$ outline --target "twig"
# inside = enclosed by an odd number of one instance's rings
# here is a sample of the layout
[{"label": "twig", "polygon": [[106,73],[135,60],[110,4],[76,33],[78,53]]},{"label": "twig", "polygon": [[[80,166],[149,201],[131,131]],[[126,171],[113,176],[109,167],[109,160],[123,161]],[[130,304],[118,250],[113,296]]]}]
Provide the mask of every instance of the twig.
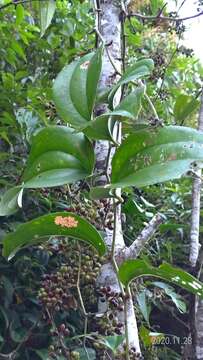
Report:
[{"label": "twig", "polygon": [[[16,5],[22,4],[29,3],[33,1],[39,1],[37,0],[20,0],[18,1],[14,1],[16,2],[12,1],[10,2],[1,6],[0,5],[0,10],[2,10],[8,7],[13,5],[14,6],[18,6]],[[49,1],[47,0],[39,0],[42,1]]]},{"label": "twig", "polygon": [[203,11],[200,12],[195,14],[194,15],[181,18],[175,18],[168,16],[153,16],[143,15],[139,13],[131,13],[127,15],[129,19],[131,17],[136,17],[142,19],[140,20],[144,20],[155,21],[153,20],[160,21],[167,21],[178,22],[185,21],[191,19],[193,19],[199,17],[203,15]]},{"label": "twig", "polygon": [[119,204],[114,201],[114,224],[113,235],[111,253],[111,261],[115,272],[117,276],[118,281],[122,296],[124,303],[124,315],[125,329],[126,347],[125,352],[126,356],[126,360],[130,360],[129,355],[129,345],[128,326],[128,314],[126,300],[126,296],[124,288],[122,284],[119,279],[118,272],[119,271],[117,263],[115,257],[116,240],[117,230],[117,220],[118,218],[117,211]]},{"label": "twig", "polygon": [[88,352],[86,348],[86,337],[87,333],[88,319],[88,313],[86,311],[83,300],[82,295],[80,289],[80,284],[81,266],[81,250],[79,245],[78,244],[79,252],[79,262],[78,269],[77,284],[76,284],[78,295],[80,302],[84,317],[85,317],[84,328],[84,336],[83,343],[84,349],[88,359],[89,360],[89,356]]},{"label": "twig", "polygon": [[[94,0],[94,4],[95,20],[95,28],[99,29],[100,27],[100,12],[101,12],[99,0]],[[96,36],[95,41],[95,48],[98,48],[99,44],[98,37],[99,39],[97,32],[95,32]]]},{"label": "twig", "polygon": [[64,352],[64,356],[67,353],[68,349],[64,343],[62,336],[56,325],[55,320],[54,322],[54,318],[52,312],[51,314],[48,308],[46,308],[46,310],[50,320],[51,320],[52,326],[53,326],[58,338],[57,339],[58,344],[60,345],[62,350]]},{"label": "twig", "polygon": [[40,316],[36,322],[31,326],[27,333],[23,338],[22,340],[17,346],[11,353],[7,354],[0,353],[0,360],[14,360],[18,354],[18,353],[21,348],[29,339],[32,334],[33,331],[37,325],[38,325],[41,318],[41,313]]},{"label": "twig", "polygon": [[146,91],[144,95],[145,97],[145,98],[147,101],[155,117],[155,118],[159,120],[159,117],[157,112],[150,98],[147,94]]},{"label": "twig", "polygon": [[153,217],[147,225],[142,231],[139,236],[135,239],[131,246],[125,249],[124,252],[124,257],[125,259],[129,259],[131,258],[136,259],[138,256],[140,252],[144,247],[145,245],[151,238],[152,237],[159,226],[164,220],[163,216],[160,216],[162,215],[158,213]]},{"label": "twig", "polygon": [[95,27],[95,31],[100,39],[104,46],[108,57],[110,62],[116,73],[117,74],[121,76],[122,75],[118,68],[117,68],[115,63],[110,53],[108,48],[110,44],[106,43],[102,35],[97,27]]},{"label": "twig", "polygon": [[[190,254],[189,258],[191,266],[194,268],[196,265],[197,260],[199,255],[199,246],[200,248],[199,240],[199,236],[200,214],[200,206],[201,186],[202,182],[201,177],[201,170],[200,168],[197,172],[198,176],[194,179],[193,183],[192,198],[192,210],[191,221],[190,242]],[[202,91],[201,105],[199,115],[199,121],[198,128],[199,130],[203,130],[203,93]]]}]

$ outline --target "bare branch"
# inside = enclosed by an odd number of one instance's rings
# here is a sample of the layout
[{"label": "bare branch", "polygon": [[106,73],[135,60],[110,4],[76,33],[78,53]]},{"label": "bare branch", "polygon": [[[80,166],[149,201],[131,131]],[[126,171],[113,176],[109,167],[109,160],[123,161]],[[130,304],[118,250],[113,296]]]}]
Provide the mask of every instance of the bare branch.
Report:
[{"label": "bare branch", "polygon": [[139,13],[136,13],[136,12],[128,14],[127,18],[136,17],[142,20],[155,21],[153,20],[160,21],[169,21],[176,22],[185,21],[191,19],[193,19],[199,17],[203,15],[203,11],[198,13],[197,13],[193,15],[181,18],[177,17],[163,16],[158,16],[160,15],[153,16],[143,15]]},{"label": "bare branch", "polygon": [[41,314],[40,316],[36,322],[32,325],[25,336],[24,336],[22,340],[13,351],[7,354],[0,353],[0,360],[12,360],[16,359],[17,356],[19,351],[24,344],[28,341],[31,336],[33,331],[37,326],[38,325],[41,318]]},{"label": "bare branch", "polygon": [[144,248],[145,245],[152,237],[161,223],[165,220],[164,219],[162,215],[158,213],[154,216],[140,234],[135,240],[130,247],[126,248],[124,251],[124,258],[127,259],[136,259],[139,255],[140,251]]},{"label": "bare branch", "polygon": [[[2,10],[8,7],[14,5],[12,6],[16,6],[20,4],[31,3],[33,1],[38,1],[36,0],[21,0],[17,1],[12,1],[8,3],[1,6],[0,5],[0,10]],[[49,1],[47,0],[39,0],[42,1]]]},{"label": "bare branch", "polygon": [[[199,254],[199,250],[200,246],[199,241],[199,237],[200,215],[200,205],[201,187],[202,183],[201,176],[201,170],[197,170],[197,175],[195,178],[193,182],[192,197],[192,211],[191,220],[190,241],[190,254],[189,258],[191,266],[195,268]],[[199,115],[199,121],[198,128],[199,130],[203,130],[203,93],[202,91],[201,105]]]}]

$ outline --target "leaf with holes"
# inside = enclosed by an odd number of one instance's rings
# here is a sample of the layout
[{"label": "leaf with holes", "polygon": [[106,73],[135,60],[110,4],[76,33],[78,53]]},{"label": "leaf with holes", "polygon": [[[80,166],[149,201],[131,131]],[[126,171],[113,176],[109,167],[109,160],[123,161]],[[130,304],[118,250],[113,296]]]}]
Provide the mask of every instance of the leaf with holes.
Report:
[{"label": "leaf with holes", "polygon": [[46,215],[37,218],[19,226],[14,232],[8,234],[3,240],[3,255],[6,257],[12,258],[15,254],[18,249],[24,246],[32,245],[43,241],[47,241],[47,238],[54,236],[62,236],[66,237],[69,236],[76,239],[84,241],[88,244],[93,246],[98,252],[102,256],[105,252],[105,244],[103,239],[98,231],[87,221],[74,213],[64,212],[58,212]]},{"label": "leaf with holes", "polygon": [[116,92],[119,87],[132,81],[135,81],[146,76],[150,75],[151,71],[153,70],[154,64],[153,60],[151,59],[141,59],[143,60],[138,60],[135,64],[126,69],[125,73],[123,75],[112,89],[109,95],[109,99],[110,107],[113,108],[113,99]]},{"label": "leaf with holes", "polygon": [[41,33],[41,37],[43,36],[46,30],[50,24],[54,15],[56,8],[56,1],[54,0],[49,0],[47,1],[39,1],[40,15],[40,21]]},{"label": "leaf with holes", "polygon": [[203,159],[203,133],[190,128],[175,126],[168,126],[154,129],[145,129],[136,131],[127,138],[116,151],[112,161],[112,174],[110,188],[133,186],[141,187],[179,178],[197,164],[201,166]]},{"label": "leaf with holes", "polygon": [[64,67],[55,80],[53,88],[53,98],[58,112],[62,119],[72,125],[76,129],[82,129],[87,126],[91,118],[96,96],[97,87],[101,71],[103,49],[99,48],[95,53],[90,53]]},{"label": "leaf with holes", "polygon": [[92,145],[88,139],[83,134],[74,132],[74,130],[64,126],[49,126],[51,127],[44,128],[35,135],[34,134],[31,149],[26,168],[22,179],[24,183],[24,188],[33,188],[58,186],[74,182],[85,178],[91,174],[94,166],[94,153]]},{"label": "leaf with holes", "polygon": [[139,277],[148,276],[157,277],[163,279],[179,286],[194,294],[199,296],[203,298],[203,284],[193,276],[186,272],[167,263],[164,263],[157,268],[148,263],[143,260],[128,260],[123,262],[119,269],[119,278],[124,285],[126,286],[133,280]]}]

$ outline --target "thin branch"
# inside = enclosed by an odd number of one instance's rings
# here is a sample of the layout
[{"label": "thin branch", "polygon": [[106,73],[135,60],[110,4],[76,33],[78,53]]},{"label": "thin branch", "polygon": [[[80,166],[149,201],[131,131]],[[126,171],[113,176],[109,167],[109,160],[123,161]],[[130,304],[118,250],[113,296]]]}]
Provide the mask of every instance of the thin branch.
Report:
[{"label": "thin branch", "polygon": [[84,334],[83,345],[85,352],[87,356],[87,359],[89,359],[89,355],[86,346],[86,339],[88,323],[88,313],[86,311],[82,296],[80,289],[80,285],[81,267],[81,250],[79,245],[78,244],[79,254],[79,259],[78,272],[77,281],[77,285],[76,285],[79,298],[83,314],[85,319],[84,324]]},{"label": "thin branch", "polygon": [[[199,237],[200,215],[200,205],[201,187],[202,183],[201,176],[201,170],[200,168],[197,172],[197,176],[195,178],[193,182],[192,197],[192,210],[191,221],[190,242],[190,254],[189,258],[191,266],[194,268],[196,265],[197,260],[199,255],[199,250],[200,246],[199,241]],[[199,115],[199,121],[198,128],[199,130],[203,130],[203,93],[202,91],[201,105]]]},{"label": "thin branch", "polygon": [[16,359],[17,356],[19,351],[23,345],[27,342],[32,334],[33,331],[37,325],[38,325],[41,318],[41,314],[40,316],[36,322],[32,325],[25,336],[24,336],[22,340],[17,346],[11,353],[7,354],[0,353],[0,360],[12,360]]},{"label": "thin branch", "polygon": [[155,118],[159,120],[159,117],[157,112],[150,98],[147,94],[146,91],[144,95],[144,96],[148,103],[148,104],[150,107],[155,117]]},{"label": "thin branch", "polygon": [[203,15],[203,11],[200,12],[193,15],[181,18],[177,17],[163,16],[153,16],[143,15],[139,13],[132,13],[128,14],[128,18],[132,17],[136,17],[142,20],[147,20],[152,21],[156,20],[157,21],[167,21],[178,22],[185,21],[191,19],[193,19],[199,17]]},{"label": "thin branch", "polygon": [[[14,5],[12,6],[16,6],[20,4],[30,3],[34,1],[39,1],[37,0],[21,0],[17,1],[12,1],[8,3],[1,6],[0,5],[0,10],[2,10],[8,7]],[[49,1],[47,0],[39,0],[42,1]]]},{"label": "thin branch", "polygon": [[153,217],[147,225],[141,232],[139,236],[135,239],[131,246],[125,249],[124,252],[124,258],[127,259],[131,259],[129,258],[136,259],[139,255],[139,254],[144,247],[147,242],[149,241],[156,231],[161,223],[163,223],[164,219],[162,215],[158,213]]}]

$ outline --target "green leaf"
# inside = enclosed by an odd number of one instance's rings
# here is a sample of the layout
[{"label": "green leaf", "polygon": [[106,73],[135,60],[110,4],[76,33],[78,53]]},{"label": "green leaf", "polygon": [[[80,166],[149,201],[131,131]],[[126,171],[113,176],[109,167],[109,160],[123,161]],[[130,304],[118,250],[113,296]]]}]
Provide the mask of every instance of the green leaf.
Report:
[{"label": "green leaf", "polygon": [[62,119],[72,125],[76,129],[82,129],[87,126],[91,119],[93,109],[96,96],[96,91],[101,71],[102,55],[102,49],[98,49],[96,53],[90,53],[64,67],[55,80],[53,88],[53,98],[58,112]]},{"label": "green leaf", "polygon": [[182,122],[192,113],[196,110],[199,105],[199,101],[191,96],[185,95],[180,95],[177,99],[174,108],[174,114],[176,121],[181,122]]},{"label": "green leaf", "polygon": [[56,8],[56,1],[54,0],[49,0],[45,1],[39,1],[40,17],[40,23],[41,33],[41,37],[43,36],[46,30],[49,26],[51,22],[55,12]]},{"label": "green leaf", "polygon": [[19,4],[16,6],[16,25],[20,25],[22,22],[24,18],[24,16],[25,14],[23,5]]},{"label": "green leaf", "polygon": [[147,323],[149,324],[149,317],[151,309],[150,305],[147,303],[146,292],[144,291],[140,291],[142,292],[139,292],[136,296],[137,301],[143,316]]},{"label": "green leaf", "polygon": [[41,360],[47,360],[48,359],[49,351],[47,349],[43,349],[41,350],[35,350],[36,354],[40,357]]},{"label": "green leaf", "polygon": [[102,339],[104,342],[105,346],[112,350],[113,353],[115,353],[117,349],[123,342],[125,338],[125,336],[123,335],[112,335],[114,336],[110,336],[102,337]]},{"label": "green leaf", "polygon": [[74,352],[79,353],[79,359],[82,360],[96,360],[96,354],[95,350],[91,348],[87,348],[85,349],[81,347],[82,348],[76,348],[75,347]]},{"label": "green leaf", "polygon": [[16,186],[6,191],[3,195],[0,200],[0,216],[8,216],[14,214],[17,210],[22,201],[22,191],[23,191],[21,186]]},{"label": "green leaf", "polygon": [[85,135],[92,139],[99,140],[107,140],[113,142],[113,137],[112,132],[113,134],[113,128],[116,120],[110,118],[109,115],[104,114],[91,121],[90,124],[82,131],[86,134]]},{"label": "green leaf", "polygon": [[165,283],[157,281],[156,281],[152,283],[152,284],[162,289],[164,289],[165,293],[169,296],[177,308],[181,313],[185,313],[187,309],[186,310],[186,305],[185,303],[179,294],[176,293],[172,287]]},{"label": "green leaf", "polygon": [[114,111],[105,113],[94,120],[90,122],[90,124],[83,129],[83,132],[89,137],[93,139],[100,140],[106,140],[114,142],[112,132],[113,134],[113,128],[116,120],[120,120],[120,122],[124,118],[136,119],[139,113],[141,106],[141,99],[144,93],[144,87],[138,88],[123,99],[120,104],[116,107]]},{"label": "green leaf", "polygon": [[92,113],[95,102],[97,92],[97,88],[101,72],[102,64],[103,47],[100,47],[95,53],[91,60],[89,65],[88,68],[86,84],[87,99],[89,112],[90,114]]},{"label": "green leaf", "polygon": [[145,129],[136,131],[126,139],[116,151],[112,161],[112,176],[110,188],[133,186],[141,187],[179,178],[191,169],[193,163],[201,163],[203,160],[203,133],[190,128],[175,126],[168,126],[154,129]]},{"label": "green leaf", "polygon": [[[65,66],[59,74],[56,79],[53,86],[53,99],[55,103],[57,111],[62,119],[66,122],[70,124],[76,129],[78,129],[86,125],[87,120],[81,116],[82,115],[78,112],[73,103],[70,94],[70,88],[71,78],[75,69],[77,65],[77,60],[69,65]],[[80,85],[78,83],[78,88]]]},{"label": "green leaf", "polygon": [[34,134],[31,149],[26,168],[22,179],[24,183],[23,187],[28,188],[49,187],[58,186],[74,182],[83,179],[91,174],[94,166],[94,153],[92,145],[87,138],[85,138],[83,134],[74,132],[74,130],[64,126],[51,126],[44,128],[35,135]]},{"label": "green leaf", "polygon": [[93,56],[93,52],[82,57],[81,59],[77,60],[77,63],[72,74],[70,84],[70,95],[73,105],[78,113],[87,121],[91,121],[91,114],[89,111],[87,92],[86,85],[87,87],[87,77],[88,69],[90,65],[90,62]]},{"label": "green leaf", "polygon": [[3,255],[6,257],[12,258],[20,247],[37,243],[41,241],[46,241],[47,237],[54,236],[69,236],[76,239],[82,240],[91,245],[97,250],[100,255],[103,255],[105,252],[105,244],[99,232],[88,222],[84,219],[74,213],[64,212],[57,212],[51,214],[45,215],[37,218],[19,226],[15,232],[10,233],[4,238],[3,243]]},{"label": "green leaf", "polygon": [[20,45],[18,41],[14,40],[11,43],[11,47],[15,52],[18,55],[25,61],[26,61],[26,56],[23,49]]},{"label": "green leaf", "polygon": [[90,198],[95,200],[97,199],[110,198],[114,198],[115,196],[115,192],[112,192],[112,190],[108,188],[98,186],[98,187],[91,188],[90,191],[89,196],[90,194]]},{"label": "green leaf", "polygon": [[142,97],[144,94],[144,85],[143,87],[139,87],[134,91],[125,97],[120,103],[114,110],[114,111],[110,113],[112,117],[113,116],[118,115],[133,119],[133,120],[136,119],[139,114],[141,107],[141,101]]},{"label": "green leaf", "polygon": [[194,294],[199,296],[203,298],[203,284],[198,280],[194,277],[188,273],[167,263],[164,263],[157,268],[148,263],[143,260],[128,260],[123,262],[119,269],[119,278],[124,285],[126,286],[133,280],[139,277],[148,276],[152,276],[160,278],[170,282],[183,288]]},{"label": "green leaf", "polygon": [[138,60],[135,64],[129,67],[124,74],[117,83],[112,89],[109,95],[109,102],[112,109],[113,99],[115,94],[117,90],[120,86],[139,79],[150,74],[153,69],[154,65],[154,63],[152,59],[141,59],[143,60]]}]

